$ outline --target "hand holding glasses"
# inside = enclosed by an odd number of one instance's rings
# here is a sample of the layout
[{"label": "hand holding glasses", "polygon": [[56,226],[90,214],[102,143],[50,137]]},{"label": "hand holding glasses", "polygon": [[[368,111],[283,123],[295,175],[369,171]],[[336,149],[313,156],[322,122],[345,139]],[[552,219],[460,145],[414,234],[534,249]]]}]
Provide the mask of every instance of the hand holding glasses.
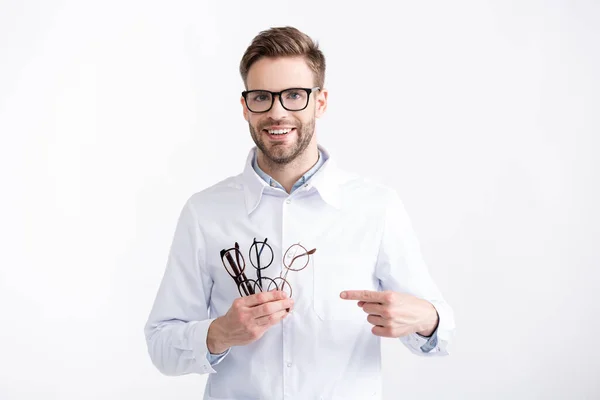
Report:
[{"label": "hand holding glasses", "polygon": [[212,354],[222,353],[232,346],[249,344],[259,339],[270,328],[287,316],[294,303],[291,297],[292,289],[287,279],[288,271],[300,271],[308,266],[311,255],[315,253],[316,249],[308,250],[298,243],[289,247],[284,254],[282,271],[274,278],[263,276],[263,272],[271,265],[274,259],[273,251],[266,238],[263,242],[254,239],[248,254],[250,262],[256,271],[256,279],[249,279],[246,275],[246,264],[237,241],[233,248],[221,250],[221,258],[223,265],[236,284],[241,297],[234,300],[232,306],[224,315],[217,318],[210,324],[207,336],[207,347]]}]

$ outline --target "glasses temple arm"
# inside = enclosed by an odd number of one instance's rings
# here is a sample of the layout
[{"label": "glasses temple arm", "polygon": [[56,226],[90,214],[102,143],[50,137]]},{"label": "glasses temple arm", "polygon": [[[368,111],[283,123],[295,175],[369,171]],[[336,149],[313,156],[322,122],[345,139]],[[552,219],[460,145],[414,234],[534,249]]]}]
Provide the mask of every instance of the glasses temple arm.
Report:
[{"label": "glasses temple arm", "polygon": [[227,252],[226,257],[235,274],[236,274],[236,278],[234,278],[235,282],[239,285],[241,285],[242,289],[246,295],[255,294],[247,279],[244,273],[240,269],[229,252]]}]

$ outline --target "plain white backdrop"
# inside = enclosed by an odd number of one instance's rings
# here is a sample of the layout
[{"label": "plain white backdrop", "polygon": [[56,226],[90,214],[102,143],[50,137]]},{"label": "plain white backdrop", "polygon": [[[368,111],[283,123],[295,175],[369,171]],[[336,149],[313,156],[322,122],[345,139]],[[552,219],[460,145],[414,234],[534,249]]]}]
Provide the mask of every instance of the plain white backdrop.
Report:
[{"label": "plain white backdrop", "polygon": [[600,23],[600,3],[592,1],[316,2],[246,1],[0,1],[0,400],[49,399],[201,399],[205,376],[162,377],[147,357],[143,328],[162,275],[178,212],[189,195],[241,170],[252,142],[238,101],[243,85],[237,69],[241,55],[255,34],[272,26],[294,25],[318,40],[327,58],[328,113],[317,124],[317,136],[343,167],[387,183],[398,190],[413,221],[433,277],[455,311],[457,330],[449,358],[416,358],[394,340],[384,340],[384,394],[386,399],[587,399],[600,398],[600,322],[600,255],[600,161]]}]

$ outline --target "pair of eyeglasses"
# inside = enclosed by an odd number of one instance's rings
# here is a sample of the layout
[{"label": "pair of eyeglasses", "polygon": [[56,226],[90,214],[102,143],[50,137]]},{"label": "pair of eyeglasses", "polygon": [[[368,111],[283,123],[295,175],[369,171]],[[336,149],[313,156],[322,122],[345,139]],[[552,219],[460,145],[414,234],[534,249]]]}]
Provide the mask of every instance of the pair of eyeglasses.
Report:
[{"label": "pair of eyeglasses", "polygon": [[302,111],[307,107],[311,93],[317,90],[320,90],[320,87],[314,87],[312,88],[290,88],[279,92],[275,92],[264,90],[255,90],[243,91],[242,95],[245,100],[246,106],[252,113],[262,113],[267,112],[273,107],[275,96],[279,96],[279,101],[283,108],[289,111]]},{"label": "pair of eyeglasses", "polygon": [[240,250],[239,244],[236,241],[234,247],[221,250],[221,258],[223,265],[228,273],[233,279],[237,286],[239,294],[243,297],[255,294],[259,292],[275,290],[281,290],[287,293],[289,297],[292,297],[292,288],[287,279],[287,276],[290,271],[298,272],[306,268],[309,264],[310,260],[310,256],[316,252],[315,248],[308,250],[299,243],[291,245],[284,254],[282,262],[283,267],[278,276],[272,278],[267,276],[263,276],[263,271],[273,264],[274,256],[273,249],[267,242],[267,238],[263,241],[257,241],[255,237],[249,250],[248,259],[256,271],[256,279],[251,279],[246,276],[246,262]]}]

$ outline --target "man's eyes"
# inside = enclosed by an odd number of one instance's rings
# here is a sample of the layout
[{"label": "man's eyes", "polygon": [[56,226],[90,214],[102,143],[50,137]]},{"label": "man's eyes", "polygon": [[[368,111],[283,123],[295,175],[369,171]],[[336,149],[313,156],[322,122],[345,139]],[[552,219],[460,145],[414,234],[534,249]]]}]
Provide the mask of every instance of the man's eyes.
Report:
[{"label": "man's eyes", "polygon": [[297,99],[301,98],[301,94],[299,92],[295,91],[293,92],[289,92],[286,97],[293,100],[297,100]]},{"label": "man's eyes", "polygon": [[[272,96],[268,93],[257,93],[252,96],[251,99],[253,102],[257,102],[270,101]],[[305,96],[302,92],[298,91],[294,91],[290,92],[283,92],[284,98],[291,100],[297,100],[301,99]]]},{"label": "man's eyes", "polygon": [[253,101],[259,101],[257,102],[269,100],[270,98],[270,96],[266,94],[258,94],[253,97]]}]

